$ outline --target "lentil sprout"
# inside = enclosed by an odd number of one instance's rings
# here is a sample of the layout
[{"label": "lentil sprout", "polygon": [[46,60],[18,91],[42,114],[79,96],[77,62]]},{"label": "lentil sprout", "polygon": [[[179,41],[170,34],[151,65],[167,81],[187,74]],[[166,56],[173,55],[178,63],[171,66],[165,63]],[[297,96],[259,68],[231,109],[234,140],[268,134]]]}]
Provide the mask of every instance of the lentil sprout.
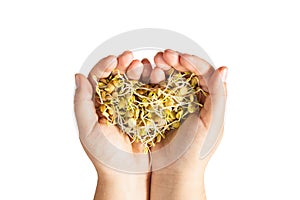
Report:
[{"label": "lentil sprout", "polygon": [[199,112],[203,105],[202,103],[199,103],[201,96],[205,97],[209,94],[200,87],[198,78],[195,74],[188,72],[180,72],[172,69],[166,74],[169,74],[165,81],[155,84],[147,84],[134,80],[129,80],[127,76],[119,73],[112,73],[106,78],[102,78],[98,81],[95,77],[96,87],[95,104],[97,113],[99,118],[105,118],[108,125],[117,125],[123,132],[129,136],[132,142],[141,142],[145,147],[144,152],[147,153],[151,147],[158,143],[167,136],[169,130],[177,129],[191,113]]}]

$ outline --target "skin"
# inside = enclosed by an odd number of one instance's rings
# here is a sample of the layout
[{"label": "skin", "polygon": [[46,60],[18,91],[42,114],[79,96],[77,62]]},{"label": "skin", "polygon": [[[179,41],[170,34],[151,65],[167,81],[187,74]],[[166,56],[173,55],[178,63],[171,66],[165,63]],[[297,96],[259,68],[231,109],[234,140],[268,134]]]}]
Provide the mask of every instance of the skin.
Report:
[{"label": "skin", "polygon": [[[223,128],[220,129],[219,137],[217,143],[207,157],[203,160],[199,159],[199,152],[201,151],[203,142],[209,130],[210,125],[213,123],[217,123],[212,115],[213,115],[219,104],[225,104],[226,97],[224,98],[219,98],[219,95],[226,95],[226,83],[225,83],[227,67],[222,67],[215,70],[209,64],[198,57],[186,54],[180,54],[171,50],[165,50],[163,57],[165,62],[179,71],[190,71],[202,77],[200,80],[200,85],[208,91],[210,92],[210,96],[205,100],[204,106],[199,115],[192,116],[187,119],[185,123],[188,123],[189,130],[197,129],[197,133],[196,136],[188,150],[178,159],[170,165],[160,170],[152,172],[151,177],[151,199],[155,200],[162,199],[170,199],[174,200],[179,199],[198,199],[202,200],[206,199],[204,184],[204,172],[210,158],[215,151],[222,137],[223,132]],[[173,138],[176,134],[185,134],[183,133],[179,133],[178,129],[172,133],[172,136],[167,138],[156,145],[151,151],[156,151],[167,145]],[[170,156],[168,152],[174,152],[175,149],[168,151],[166,151],[164,157]],[[219,114],[223,119],[224,113],[221,109]]]},{"label": "skin", "polygon": [[[211,125],[220,123],[213,117],[217,115],[223,118],[225,112],[221,109],[217,109],[222,105],[225,105],[226,97],[226,83],[225,83],[227,68],[222,66],[216,70],[203,60],[195,56],[179,53],[169,49],[158,53],[154,58],[156,67],[153,67],[147,59],[140,60],[134,60],[131,52],[126,51],[117,57],[113,56],[109,56],[99,61],[91,71],[88,78],[80,74],[76,74],[75,79],[77,87],[74,100],[75,104],[75,113],[81,141],[87,137],[99,134],[99,131],[103,132],[105,137],[114,145],[123,150],[132,153],[140,153],[144,150],[140,144],[136,143],[131,144],[129,139],[125,134],[121,133],[117,127],[111,126],[106,126],[103,122],[98,124],[98,118],[96,114],[93,101],[92,102],[93,93],[94,75],[98,78],[106,78],[115,68],[124,73],[131,79],[154,83],[158,83],[165,80],[167,70],[173,67],[179,71],[191,71],[198,75],[200,79],[200,85],[211,94],[205,100],[204,106],[199,115],[194,115],[188,118],[182,126],[186,126],[196,130],[196,135],[190,147],[183,155],[170,165],[151,173],[133,174],[120,172],[105,166],[96,159],[90,151],[83,145],[84,149],[94,165],[98,174],[98,183],[94,199],[154,199],[205,199],[204,180],[204,174],[205,168],[210,158],[216,149],[222,137],[223,129],[220,129],[219,137],[217,143],[209,154],[205,159],[199,159],[199,152],[201,151],[203,142]],[[158,151],[166,147],[177,134],[181,134],[180,130],[174,132],[151,149],[152,152]],[[152,162],[153,166],[160,161],[154,157]],[[117,156],[118,152],[109,152],[111,157]],[[133,157],[125,158],[131,162],[136,162]],[[169,156],[167,152],[163,152],[161,156]],[[107,153],[103,150],[103,154]]]},{"label": "skin", "polygon": [[[126,69],[127,75],[134,79],[139,79],[144,69],[134,70],[129,70],[131,69],[144,67],[140,62],[131,58],[133,58],[132,53],[125,52],[118,57],[113,56],[109,56],[99,61],[90,72],[88,79],[81,74],[76,74],[75,78],[77,87],[74,99],[74,104],[75,114],[79,131],[80,139],[84,144],[83,140],[87,137],[92,137],[102,132],[104,137],[117,147],[126,152],[133,153],[143,153],[143,148],[140,144],[134,143],[132,144],[127,136],[120,131],[116,126],[108,126],[104,123],[98,123],[98,117],[95,110],[94,103],[92,99],[94,91],[93,90],[92,84],[94,84],[94,75],[98,78],[105,78],[115,69]],[[84,149],[94,165],[98,175],[98,183],[94,199],[97,200],[107,199],[105,200],[126,199],[149,199],[149,187],[150,173],[136,174],[123,173],[107,167],[100,162],[93,156],[93,152],[89,152],[83,144]],[[103,149],[101,153],[108,154],[112,159],[117,157],[119,151],[113,152],[107,152]],[[131,156],[123,159],[132,162],[137,162]],[[129,65],[125,67],[124,63]],[[127,191],[135,191],[130,193]]]}]

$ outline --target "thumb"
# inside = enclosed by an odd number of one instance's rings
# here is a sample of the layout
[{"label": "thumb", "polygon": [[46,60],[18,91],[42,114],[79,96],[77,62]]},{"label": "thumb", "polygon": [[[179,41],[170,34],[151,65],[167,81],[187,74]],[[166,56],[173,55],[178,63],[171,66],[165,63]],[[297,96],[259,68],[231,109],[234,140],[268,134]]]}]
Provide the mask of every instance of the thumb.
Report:
[{"label": "thumb", "polygon": [[206,100],[205,101],[204,106],[201,111],[200,116],[201,119],[206,126],[208,128],[214,119],[214,115],[216,115],[216,112],[220,113],[224,113],[225,106],[227,95],[226,80],[228,68],[226,67],[221,67],[217,69],[216,69],[209,79],[208,82],[208,90],[209,94]]},{"label": "thumb", "polygon": [[226,87],[226,83],[227,67],[220,67],[213,73],[208,82],[209,95],[205,102],[203,110],[203,113],[201,109],[200,117],[203,122],[208,130],[207,133],[206,138],[204,143],[200,154],[200,158],[204,158],[208,155],[215,145],[221,133],[222,133],[224,120],[225,108],[227,94]]},{"label": "thumb", "polygon": [[95,109],[94,103],[92,99],[93,97],[93,90],[91,85],[87,78],[84,75],[80,74],[76,74],[75,77],[76,89],[74,99],[74,105],[75,115],[79,132],[80,139],[81,137],[85,138],[92,130],[96,123],[97,123],[98,119]]}]

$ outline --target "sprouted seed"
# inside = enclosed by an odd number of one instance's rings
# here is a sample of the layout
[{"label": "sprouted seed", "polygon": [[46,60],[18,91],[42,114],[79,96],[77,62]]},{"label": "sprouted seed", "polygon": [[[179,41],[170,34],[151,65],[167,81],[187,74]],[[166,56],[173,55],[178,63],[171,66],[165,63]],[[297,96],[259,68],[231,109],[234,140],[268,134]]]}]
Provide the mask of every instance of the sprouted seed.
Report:
[{"label": "sprouted seed", "polygon": [[147,153],[152,146],[164,139],[170,130],[177,129],[191,113],[199,112],[203,105],[200,101],[200,95],[205,97],[209,94],[200,87],[198,78],[195,74],[188,72],[181,72],[171,69],[166,81],[156,84],[147,84],[134,80],[129,80],[125,74],[123,75],[111,73],[107,78],[95,79],[96,83],[96,90],[95,100],[96,110],[100,119],[105,117],[107,124],[116,125],[126,134],[129,136],[132,142],[141,142],[145,147],[144,152]]}]

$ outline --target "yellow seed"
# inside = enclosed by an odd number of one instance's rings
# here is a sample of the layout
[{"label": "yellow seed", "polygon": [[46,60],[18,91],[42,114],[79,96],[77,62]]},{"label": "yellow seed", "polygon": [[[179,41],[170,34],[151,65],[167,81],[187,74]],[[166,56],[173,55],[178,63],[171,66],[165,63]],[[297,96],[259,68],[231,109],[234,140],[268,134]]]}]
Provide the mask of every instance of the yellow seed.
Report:
[{"label": "yellow seed", "polygon": [[191,81],[191,86],[194,87],[197,85],[198,85],[199,80],[196,76],[192,78]]},{"label": "yellow seed", "polygon": [[183,97],[179,96],[177,96],[176,99],[177,102],[179,102],[183,100]]},{"label": "yellow seed", "polygon": [[159,122],[161,118],[158,116],[154,116],[153,118],[154,122]]},{"label": "yellow seed", "polygon": [[106,100],[105,96],[106,98],[106,92],[105,91],[101,91],[101,97],[104,102]]},{"label": "yellow seed", "polygon": [[107,84],[107,86],[104,90],[108,92],[109,93],[111,93],[115,88],[116,87],[112,84],[111,83]]},{"label": "yellow seed", "polygon": [[152,142],[151,140],[150,144],[149,142],[150,146],[150,147],[154,147],[155,145],[154,141],[155,143],[155,137]]},{"label": "yellow seed", "polygon": [[159,135],[161,134],[157,135],[156,140],[156,141],[158,144],[161,140],[161,135]]},{"label": "yellow seed", "polygon": [[116,74],[114,78],[116,79],[120,79],[121,77],[121,75],[117,74]]},{"label": "yellow seed", "polygon": [[165,109],[164,112],[165,115],[168,116],[172,113],[171,112],[169,109]]},{"label": "yellow seed", "polygon": [[111,99],[114,98],[110,95],[106,95],[106,97],[105,97],[107,101],[113,100]]},{"label": "yellow seed", "polygon": [[110,83],[114,85],[116,87],[118,87],[120,84],[118,80],[114,79],[113,80],[112,79]]},{"label": "yellow seed", "polygon": [[196,108],[194,104],[189,104],[188,107],[188,112],[191,113],[195,112],[196,110]]},{"label": "yellow seed", "polygon": [[172,99],[168,98],[167,98],[164,104],[166,107],[171,106],[175,103],[174,102]]},{"label": "yellow seed", "polygon": [[146,135],[146,131],[143,129],[141,129],[139,133],[140,133],[140,136],[145,136]]},{"label": "yellow seed", "polygon": [[161,126],[165,125],[167,123],[166,120],[162,119],[161,118],[158,122],[158,125]]},{"label": "yellow seed", "polygon": [[188,91],[186,87],[182,87],[180,90],[180,94],[182,95],[186,95]]},{"label": "yellow seed", "polygon": [[108,81],[104,78],[101,78],[99,81],[106,84],[107,82]]},{"label": "yellow seed", "polygon": [[98,107],[100,108],[100,112],[103,113],[106,107],[104,104],[102,104]]},{"label": "yellow seed", "polygon": [[129,110],[128,112],[127,110],[127,116],[131,118],[135,117],[134,116],[134,111],[133,110]]},{"label": "yellow seed", "polygon": [[118,105],[120,109],[122,109],[126,107],[126,100],[123,98],[121,98],[119,102],[119,105]]},{"label": "yellow seed", "polygon": [[151,121],[147,121],[146,124],[146,126],[151,126],[152,125]]},{"label": "yellow seed", "polygon": [[113,92],[112,95],[113,99],[114,98],[118,97],[118,93],[117,92]]},{"label": "yellow seed", "polygon": [[123,117],[126,113],[126,111],[120,110],[119,110],[118,114],[119,114]]},{"label": "yellow seed", "polygon": [[148,97],[152,97],[153,93],[153,91],[150,91],[148,95]]},{"label": "yellow seed", "polygon": [[130,130],[129,126],[128,128],[127,126],[124,130],[125,132],[129,132]]},{"label": "yellow seed", "polygon": [[128,126],[132,128],[136,126],[136,120],[134,118],[130,118],[128,121]]},{"label": "yellow seed", "polygon": [[131,96],[130,99],[131,102],[134,102],[135,100],[135,96]]},{"label": "yellow seed", "polygon": [[173,110],[170,114],[170,118],[173,119],[177,118],[176,117],[176,112],[174,111]]},{"label": "yellow seed", "polygon": [[146,108],[148,110],[152,112],[154,112],[154,111],[153,107],[149,104]]},{"label": "yellow seed", "polygon": [[114,113],[113,109],[109,107],[108,108],[108,113],[111,115],[115,114]]},{"label": "yellow seed", "polygon": [[148,118],[150,118],[151,120],[152,116],[152,115],[149,111],[147,114]]},{"label": "yellow seed", "polygon": [[145,98],[141,100],[143,101],[142,102],[145,107],[148,107],[149,104],[146,98]]},{"label": "yellow seed", "polygon": [[145,94],[147,91],[143,89],[137,89],[137,93],[141,95]]},{"label": "yellow seed", "polygon": [[105,85],[103,82],[98,82],[98,87],[101,87]]},{"label": "yellow seed", "polygon": [[174,128],[179,128],[180,124],[180,122],[176,121],[178,122],[173,123],[172,126]]},{"label": "yellow seed", "polygon": [[183,114],[183,110],[181,110],[176,113],[176,118],[179,119],[180,119]]}]

